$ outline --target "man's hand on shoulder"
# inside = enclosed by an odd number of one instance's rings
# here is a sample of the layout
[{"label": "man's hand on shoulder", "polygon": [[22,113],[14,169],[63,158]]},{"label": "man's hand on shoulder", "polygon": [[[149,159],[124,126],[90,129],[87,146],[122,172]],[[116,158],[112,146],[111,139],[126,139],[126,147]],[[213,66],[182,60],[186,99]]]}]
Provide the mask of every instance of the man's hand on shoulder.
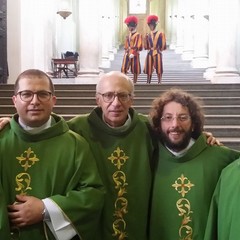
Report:
[{"label": "man's hand on shoulder", "polygon": [[223,146],[223,144],[216,138],[215,138],[211,132],[203,132],[203,135],[204,133],[207,139],[207,144],[211,146],[215,145],[219,146]]},{"label": "man's hand on shoulder", "polygon": [[1,118],[0,119],[0,131],[2,129],[10,122],[11,118],[7,117],[3,117]]}]

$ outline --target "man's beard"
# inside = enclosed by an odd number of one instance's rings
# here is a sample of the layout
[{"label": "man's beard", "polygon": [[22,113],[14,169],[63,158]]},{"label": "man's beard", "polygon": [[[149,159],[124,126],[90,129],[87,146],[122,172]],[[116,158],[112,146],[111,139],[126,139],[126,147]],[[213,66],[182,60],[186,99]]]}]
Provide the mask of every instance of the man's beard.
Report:
[{"label": "man's beard", "polygon": [[[188,145],[192,136],[191,137],[192,131],[191,129],[185,132],[184,131],[184,135],[181,141],[175,143],[169,138],[167,134],[161,131],[160,135],[162,143],[168,148],[172,150],[173,151],[178,152],[186,148]],[[180,131],[180,130],[176,128],[177,129],[171,130],[174,131]]]}]

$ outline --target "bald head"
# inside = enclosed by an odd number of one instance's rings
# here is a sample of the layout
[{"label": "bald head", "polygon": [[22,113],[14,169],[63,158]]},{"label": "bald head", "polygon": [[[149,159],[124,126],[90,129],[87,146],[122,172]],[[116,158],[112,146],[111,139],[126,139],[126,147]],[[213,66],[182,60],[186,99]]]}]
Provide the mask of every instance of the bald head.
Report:
[{"label": "bald head", "polygon": [[104,74],[99,80],[96,86],[96,92],[98,93],[102,93],[106,91],[106,86],[112,85],[115,89],[111,90],[114,92],[118,92],[118,88],[124,88],[125,90],[133,95],[134,91],[134,85],[132,80],[125,74],[121,72],[117,71],[111,71],[111,72]]}]

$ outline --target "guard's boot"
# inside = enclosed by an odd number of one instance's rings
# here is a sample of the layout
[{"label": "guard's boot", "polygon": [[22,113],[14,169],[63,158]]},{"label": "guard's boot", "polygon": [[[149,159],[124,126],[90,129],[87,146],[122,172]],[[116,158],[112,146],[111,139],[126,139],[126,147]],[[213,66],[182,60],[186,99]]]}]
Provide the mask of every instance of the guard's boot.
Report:
[{"label": "guard's boot", "polygon": [[138,75],[136,74],[134,74],[134,83],[138,82],[137,81]]},{"label": "guard's boot", "polygon": [[152,76],[151,75],[147,75],[147,83],[150,84],[151,82],[151,78]]}]

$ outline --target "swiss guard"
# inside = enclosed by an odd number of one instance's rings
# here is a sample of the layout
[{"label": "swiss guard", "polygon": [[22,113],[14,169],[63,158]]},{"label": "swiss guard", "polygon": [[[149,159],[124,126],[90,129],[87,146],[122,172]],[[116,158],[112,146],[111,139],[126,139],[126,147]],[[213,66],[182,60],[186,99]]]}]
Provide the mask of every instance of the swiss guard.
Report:
[{"label": "swiss guard", "polygon": [[130,68],[132,75],[133,73],[134,83],[136,83],[137,82],[138,76],[141,72],[140,58],[139,60],[140,55],[139,53],[142,49],[142,38],[141,34],[137,32],[136,27],[137,29],[138,19],[136,16],[128,16],[125,20],[124,22],[127,26],[129,31],[129,35],[127,36],[126,37],[124,45],[125,54],[124,55],[121,70],[121,72],[127,74]]},{"label": "swiss guard", "polygon": [[166,49],[166,40],[165,35],[164,33],[157,30],[156,27],[158,23],[158,16],[154,15],[149,15],[147,18],[147,23],[149,27],[150,31],[150,33],[145,35],[144,42],[144,48],[149,51],[148,52],[146,56],[144,68],[144,73],[147,74],[147,83],[151,84],[152,74],[155,68],[157,74],[158,80],[158,85],[159,83],[160,85],[163,72],[162,55],[162,51]]}]

